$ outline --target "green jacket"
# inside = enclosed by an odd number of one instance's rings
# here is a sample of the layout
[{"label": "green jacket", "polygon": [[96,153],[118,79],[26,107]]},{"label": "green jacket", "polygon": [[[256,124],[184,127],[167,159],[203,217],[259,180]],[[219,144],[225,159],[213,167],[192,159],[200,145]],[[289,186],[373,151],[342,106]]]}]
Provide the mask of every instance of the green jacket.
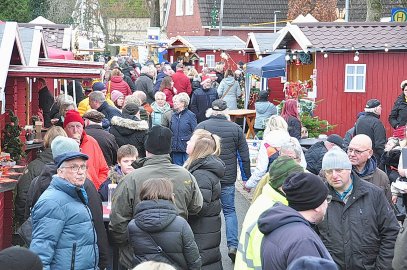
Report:
[{"label": "green jacket", "polygon": [[112,201],[112,207],[110,217],[109,229],[112,243],[120,247],[120,262],[128,268],[134,267],[131,263],[133,255],[133,251],[129,247],[127,231],[127,226],[130,221],[135,215],[135,208],[139,201],[139,197],[141,185],[144,181],[153,178],[167,178],[172,181],[175,195],[175,204],[178,210],[179,215],[187,220],[189,214],[194,215],[198,213],[202,208],[203,200],[199,187],[193,175],[183,168],[177,165],[172,164],[169,155],[156,155],[149,158],[142,159],[138,161],[142,166],[124,177],[116,189]]}]

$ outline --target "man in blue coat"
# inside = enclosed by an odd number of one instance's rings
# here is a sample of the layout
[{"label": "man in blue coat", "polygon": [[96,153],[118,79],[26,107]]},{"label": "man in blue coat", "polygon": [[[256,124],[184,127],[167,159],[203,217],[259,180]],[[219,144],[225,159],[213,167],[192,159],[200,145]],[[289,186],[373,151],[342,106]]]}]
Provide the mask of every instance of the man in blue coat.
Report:
[{"label": "man in blue coat", "polygon": [[53,141],[51,145],[53,153],[54,161],[57,167],[57,174],[53,176],[50,186],[44,192],[34,206],[32,212],[32,240],[30,249],[38,255],[43,263],[44,269],[98,269],[98,250],[96,233],[92,219],[91,213],[88,207],[88,197],[83,185],[86,179],[86,173],[88,156],[80,152],[78,143],[73,139],[61,136],[57,136]]}]

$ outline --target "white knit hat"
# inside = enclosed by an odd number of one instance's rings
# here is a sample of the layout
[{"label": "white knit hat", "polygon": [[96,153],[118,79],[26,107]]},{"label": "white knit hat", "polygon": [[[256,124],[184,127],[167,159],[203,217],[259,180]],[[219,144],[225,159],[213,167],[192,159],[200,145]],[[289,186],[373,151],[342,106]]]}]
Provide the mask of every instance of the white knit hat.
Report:
[{"label": "white knit hat", "polygon": [[324,156],[322,162],[322,169],[324,170],[337,169],[345,169],[350,170],[352,169],[352,165],[347,154],[341,149],[337,146],[333,146]]}]

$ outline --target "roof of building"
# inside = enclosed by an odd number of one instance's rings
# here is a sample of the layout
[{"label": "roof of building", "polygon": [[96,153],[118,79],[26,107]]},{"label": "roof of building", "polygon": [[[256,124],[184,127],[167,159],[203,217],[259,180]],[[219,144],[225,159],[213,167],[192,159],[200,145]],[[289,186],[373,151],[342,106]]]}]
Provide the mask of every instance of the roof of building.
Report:
[{"label": "roof of building", "polygon": [[227,50],[243,50],[246,46],[245,42],[236,36],[177,36],[171,40],[169,44],[170,47],[179,46],[179,42],[180,43],[185,46],[190,48],[192,52],[203,50],[212,50],[216,49]]},{"label": "roof of building", "polygon": [[255,51],[257,55],[262,54],[269,54],[272,52],[272,48],[274,43],[279,36],[280,32],[274,33],[254,33],[252,32],[248,34],[248,39],[246,45],[247,48],[254,48]]},{"label": "roof of building", "polygon": [[19,23],[19,27],[31,28],[35,28],[35,26],[41,26],[43,29],[43,34],[46,46],[61,49],[66,49],[70,50],[71,34],[71,29],[69,25],[61,24],[39,24],[23,23]]},{"label": "roof of building", "polygon": [[344,23],[310,23],[290,24],[285,27],[276,41],[273,46],[273,50],[279,48],[284,48],[293,38],[305,52],[310,48],[345,51],[350,50],[383,50],[386,46],[389,50],[400,49],[407,49],[406,37],[407,35],[407,24],[390,22],[384,23]]},{"label": "roof of building", "polygon": [[46,47],[42,33],[41,35],[42,27],[38,27],[32,28],[28,28],[20,27],[19,30],[23,51],[26,62],[29,66],[38,66],[38,61],[40,56],[46,59],[47,55]]}]

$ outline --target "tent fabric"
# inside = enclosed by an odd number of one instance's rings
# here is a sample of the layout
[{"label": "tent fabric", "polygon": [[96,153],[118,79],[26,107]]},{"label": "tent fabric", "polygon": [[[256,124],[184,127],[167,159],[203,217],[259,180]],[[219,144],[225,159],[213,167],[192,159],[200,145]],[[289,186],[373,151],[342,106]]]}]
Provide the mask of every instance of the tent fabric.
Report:
[{"label": "tent fabric", "polygon": [[70,51],[66,51],[59,49],[51,47],[47,47],[48,57],[48,58],[55,59],[61,59],[70,60],[74,60],[74,57],[72,52]]},{"label": "tent fabric", "polygon": [[273,53],[273,54],[258,60],[248,63],[246,69],[246,73],[251,74],[257,75],[264,78],[271,78],[276,77],[285,76],[286,62],[285,57],[285,53]]}]

